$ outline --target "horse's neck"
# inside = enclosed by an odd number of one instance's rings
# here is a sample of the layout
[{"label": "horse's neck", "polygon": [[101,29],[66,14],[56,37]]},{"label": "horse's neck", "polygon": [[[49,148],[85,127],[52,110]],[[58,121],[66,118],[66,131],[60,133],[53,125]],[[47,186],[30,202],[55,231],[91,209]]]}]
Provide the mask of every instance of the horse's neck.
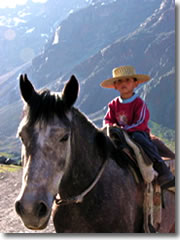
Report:
[{"label": "horse's neck", "polygon": [[94,140],[95,134],[97,130],[86,118],[79,113],[75,116],[72,124],[73,132],[72,130],[71,149],[71,154],[69,166],[61,185],[63,189],[66,189],[65,194],[70,195],[75,195],[85,190],[94,179],[97,175],[101,167],[104,160],[99,156],[98,152],[97,147]]}]

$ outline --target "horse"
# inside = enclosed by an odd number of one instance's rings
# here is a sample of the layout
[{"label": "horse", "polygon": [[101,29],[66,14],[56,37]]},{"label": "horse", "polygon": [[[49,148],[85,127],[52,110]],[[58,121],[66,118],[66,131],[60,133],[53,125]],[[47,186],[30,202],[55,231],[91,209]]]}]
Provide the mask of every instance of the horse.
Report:
[{"label": "horse", "polygon": [[[105,135],[101,128],[96,127],[88,118],[88,117],[77,108],[73,106],[79,94],[79,82],[73,74],[63,88],[62,92],[53,92],[47,89],[37,91],[25,73],[20,75],[20,91],[24,104],[23,116],[18,128],[18,136],[22,142],[21,159],[23,167],[22,185],[21,190],[15,202],[15,209],[17,213],[26,227],[32,230],[40,230],[46,228],[51,215],[52,214],[54,226],[57,233],[138,233],[143,232],[143,207],[145,183],[143,181],[136,183],[134,176],[121,156],[119,165],[115,159],[115,157],[113,145],[109,137]],[[162,222],[159,232],[165,233],[170,231],[174,227],[175,211],[175,202],[174,193],[164,190],[164,197],[165,207],[162,213]]]}]

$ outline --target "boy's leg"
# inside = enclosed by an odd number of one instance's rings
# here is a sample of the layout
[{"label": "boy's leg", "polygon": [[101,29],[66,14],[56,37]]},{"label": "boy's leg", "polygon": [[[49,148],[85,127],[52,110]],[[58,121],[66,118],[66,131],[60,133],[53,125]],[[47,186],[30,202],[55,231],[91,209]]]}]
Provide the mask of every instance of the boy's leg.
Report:
[{"label": "boy's leg", "polygon": [[136,142],[141,145],[146,154],[152,159],[153,164],[153,168],[157,171],[159,175],[158,177],[158,181],[161,186],[175,179],[173,175],[168,168],[165,163],[160,156],[158,152],[157,148],[153,143],[150,138],[150,137],[147,133],[138,131],[139,132],[134,132],[129,134],[132,138]]}]

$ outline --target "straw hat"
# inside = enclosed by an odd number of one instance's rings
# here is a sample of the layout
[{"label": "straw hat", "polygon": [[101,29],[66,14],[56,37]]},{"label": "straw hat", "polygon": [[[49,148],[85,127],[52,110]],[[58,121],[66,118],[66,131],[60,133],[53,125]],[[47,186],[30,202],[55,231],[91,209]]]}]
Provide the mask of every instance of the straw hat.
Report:
[{"label": "straw hat", "polygon": [[142,74],[136,74],[134,67],[130,66],[119,66],[121,67],[114,68],[112,72],[113,78],[108,79],[101,82],[100,86],[106,88],[114,88],[114,81],[119,79],[130,78],[136,78],[139,84],[142,83],[146,82],[146,81],[150,80],[150,76]]}]

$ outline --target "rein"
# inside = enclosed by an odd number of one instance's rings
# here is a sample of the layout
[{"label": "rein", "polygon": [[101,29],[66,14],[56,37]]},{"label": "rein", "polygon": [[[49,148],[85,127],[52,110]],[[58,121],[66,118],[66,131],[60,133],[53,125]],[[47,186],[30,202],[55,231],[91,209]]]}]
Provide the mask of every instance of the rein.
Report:
[{"label": "rein", "polygon": [[[92,183],[80,194],[74,197],[73,197],[66,199],[61,199],[59,195],[59,194],[55,197],[55,201],[56,205],[66,205],[75,203],[78,204],[76,203],[81,203],[86,195],[93,189],[99,180],[102,175],[102,173],[103,173],[108,161],[107,162],[107,158],[104,163],[102,165],[100,170],[98,174]],[[109,126],[107,126],[107,136],[110,136],[109,131]]]},{"label": "rein", "polygon": [[102,175],[102,174],[104,171],[105,167],[107,163],[107,161],[106,159],[102,166],[98,174],[94,180],[90,185],[89,187],[80,194],[74,197],[68,198],[70,199],[65,199],[57,198],[57,197],[56,195],[55,201],[56,205],[66,205],[76,203],[81,203],[86,195],[92,190],[99,180]]}]

